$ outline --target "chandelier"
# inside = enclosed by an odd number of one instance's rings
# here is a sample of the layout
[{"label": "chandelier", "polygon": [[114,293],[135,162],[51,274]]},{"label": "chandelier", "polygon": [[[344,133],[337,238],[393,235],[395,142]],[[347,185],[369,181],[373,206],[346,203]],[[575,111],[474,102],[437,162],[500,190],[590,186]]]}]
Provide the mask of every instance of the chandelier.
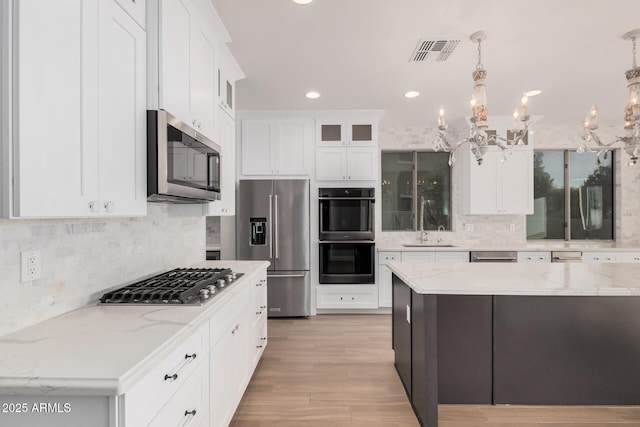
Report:
[{"label": "chandelier", "polygon": [[[468,143],[471,151],[480,166],[490,145],[495,145],[502,149],[504,161],[504,151],[516,145],[523,145],[523,140],[527,133],[530,116],[528,112],[528,97],[540,94],[538,90],[524,93],[521,99],[521,108],[519,112],[517,107],[513,114],[512,138],[508,139],[494,134],[488,135],[486,131],[488,116],[485,81],[487,76],[487,72],[482,63],[481,42],[486,39],[486,33],[481,30],[470,35],[470,40],[477,43],[478,61],[475,69],[472,74],[474,82],[473,96],[470,102],[471,109],[470,126],[470,136],[461,140],[453,141],[447,134],[448,125],[445,120],[443,106],[440,106],[438,124],[438,136],[434,144],[434,151],[444,151],[449,153],[449,166],[455,162],[455,152],[463,143]],[[525,127],[520,128],[520,121]]]},{"label": "chandelier", "polygon": [[637,164],[640,154],[640,68],[637,67],[636,60],[636,38],[640,36],[640,29],[636,29],[623,34],[623,40],[632,40],[632,68],[625,73],[627,81],[628,93],[628,101],[625,107],[624,116],[624,122],[625,136],[614,139],[608,142],[603,142],[595,132],[598,128],[598,111],[596,106],[592,106],[589,115],[585,118],[583,135],[579,146],[576,151],[580,153],[587,151],[596,153],[597,164],[601,165],[601,157],[606,160],[608,156],[608,151],[617,148],[616,144],[621,141],[623,150],[629,155],[629,160],[626,164],[631,166]]}]

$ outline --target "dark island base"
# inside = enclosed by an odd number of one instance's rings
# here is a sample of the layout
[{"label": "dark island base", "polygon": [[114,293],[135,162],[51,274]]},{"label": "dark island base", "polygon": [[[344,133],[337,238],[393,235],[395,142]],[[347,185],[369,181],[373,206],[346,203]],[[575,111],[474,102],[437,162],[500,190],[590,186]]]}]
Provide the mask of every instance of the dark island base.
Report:
[{"label": "dark island base", "polygon": [[414,292],[394,275],[393,282],[393,346],[396,358],[396,368],[421,425],[437,426],[437,403],[484,404],[576,405],[640,405],[640,297],[530,296],[421,295]]}]

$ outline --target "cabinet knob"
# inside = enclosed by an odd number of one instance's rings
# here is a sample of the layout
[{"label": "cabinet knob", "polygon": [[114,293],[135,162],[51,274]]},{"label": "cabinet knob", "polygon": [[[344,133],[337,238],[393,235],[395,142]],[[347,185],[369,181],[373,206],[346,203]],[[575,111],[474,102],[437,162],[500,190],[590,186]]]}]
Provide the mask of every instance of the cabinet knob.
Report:
[{"label": "cabinet knob", "polygon": [[110,201],[108,201],[104,203],[104,208],[105,212],[110,213],[114,211],[115,206],[114,202]]},{"label": "cabinet knob", "polygon": [[99,206],[97,201],[90,201],[88,205],[89,207],[90,212],[95,213],[99,212]]}]

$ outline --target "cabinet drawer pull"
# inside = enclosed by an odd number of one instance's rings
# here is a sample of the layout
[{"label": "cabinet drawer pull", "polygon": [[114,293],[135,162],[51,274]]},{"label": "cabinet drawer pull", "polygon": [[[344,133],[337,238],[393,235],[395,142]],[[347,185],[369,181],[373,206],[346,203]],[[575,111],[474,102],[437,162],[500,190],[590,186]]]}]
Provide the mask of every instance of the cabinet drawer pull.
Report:
[{"label": "cabinet drawer pull", "polygon": [[232,331],[232,335],[233,335],[237,334],[235,333],[238,332],[240,325],[241,324],[237,324],[233,330]]},{"label": "cabinet drawer pull", "polygon": [[184,426],[190,423],[193,418],[195,418],[197,412],[196,409],[190,410],[192,411],[185,410],[184,416],[187,417],[188,417],[182,425]]},{"label": "cabinet drawer pull", "polygon": [[266,337],[261,337],[260,340],[263,341],[267,339]]},{"label": "cabinet drawer pull", "polygon": [[198,354],[195,353],[191,354],[185,354],[185,362],[178,368],[177,372],[171,375],[167,374],[165,375],[164,380],[166,381],[170,380],[173,381],[177,380],[178,376],[178,372],[179,372],[192,361],[196,359],[197,355]]},{"label": "cabinet drawer pull", "polygon": [[177,380],[178,376],[177,372],[172,375],[170,375],[166,374],[164,378],[165,381],[169,380],[173,381]]},{"label": "cabinet drawer pull", "polygon": [[263,348],[263,345],[257,345],[256,348]]}]

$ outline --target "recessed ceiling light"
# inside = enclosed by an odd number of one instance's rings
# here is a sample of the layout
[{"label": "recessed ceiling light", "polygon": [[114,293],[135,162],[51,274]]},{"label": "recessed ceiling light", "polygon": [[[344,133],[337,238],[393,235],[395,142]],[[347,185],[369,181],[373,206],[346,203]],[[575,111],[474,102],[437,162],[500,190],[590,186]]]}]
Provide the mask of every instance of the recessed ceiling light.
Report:
[{"label": "recessed ceiling light", "polygon": [[300,4],[306,4],[311,3],[312,0],[293,0],[295,3]]},{"label": "recessed ceiling light", "polygon": [[420,93],[417,91],[407,91],[404,96],[407,98],[414,98],[418,96],[419,96]]},{"label": "recessed ceiling light", "polygon": [[310,99],[316,99],[320,97],[320,95],[319,93],[314,91],[309,91],[311,92],[307,92],[305,96]]}]

